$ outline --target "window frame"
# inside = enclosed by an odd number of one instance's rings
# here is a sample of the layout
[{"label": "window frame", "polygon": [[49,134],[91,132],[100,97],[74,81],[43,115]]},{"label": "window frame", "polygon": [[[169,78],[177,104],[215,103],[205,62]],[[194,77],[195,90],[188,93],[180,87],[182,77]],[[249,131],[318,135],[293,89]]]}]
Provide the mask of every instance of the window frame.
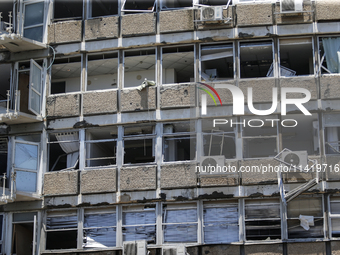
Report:
[{"label": "window frame", "polygon": [[121,11],[125,16],[125,12],[129,12],[142,13],[152,13],[156,11],[157,9],[157,0],[154,0],[154,2],[152,10],[142,10],[138,9],[138,10],[125,9],[125,5],[127,0],[123,0],[121,3]]},{"label": "window frame", "polygon": [[328,76],[339,76],[340,74],[340,73],[328,73],[327,71],[324,73],[322,73],[322,63],[327,60],[324,59],[321,63],[322,58],[320,54],[321,52],[321,44],[322,38],[340,38],[340,35],[336,35],[332,34],[328,35],[327,34],[325,35],[320,35],[316,37],[317,39],[318,57],[317,55],[318,70],[315,70],[315,75],[321,77],[325,75]]},{"label": "window frame", "polygon": [[103,18],[108,17],[119,16],[119,12],[120,8],[119,7],[120,2],[121,1],[117,0],[117,14],[107,15],[102,15],[93,17],[92,15],[92,11],[93,7],[92,5],[94,0],[88,0],[87,7],[87,18],[85,19],[90,19]]}]

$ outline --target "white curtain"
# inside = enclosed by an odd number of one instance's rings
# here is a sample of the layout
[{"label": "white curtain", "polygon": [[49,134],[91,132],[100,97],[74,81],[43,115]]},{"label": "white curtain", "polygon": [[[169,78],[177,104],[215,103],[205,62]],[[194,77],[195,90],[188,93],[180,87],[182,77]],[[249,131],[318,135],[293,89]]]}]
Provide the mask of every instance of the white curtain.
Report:
[{"label": "white curtain", "polygon": [[[338,144],[333,143],[339,141],[338,138],[338,136],[337,127],[328,127],[327,130],[327,142],[329,142],[334,149],[339,150],[339,148]],[[330,148],[329,149],[328,153],[335,154],[336,152]]]},{"label": "white curtain", "polygon": [[340,73],[340,37],[333,38],[331,37],[329,38],[324,38],[322,39],[324,51],[325,51],[327,67],[330,72],[333,73]]},{"label": "white curtain", "polygon": [[[79,155],[79,149],[78,132],[70,132],[68,133],[60,133],[56,134],[56,139],[60,142],[59,144],[62,149],[67,155],[67,168],[73,167],[76,163],[78,159]],[[73,141],[78,140],[74,142],[65,142],[68,141]]]}]

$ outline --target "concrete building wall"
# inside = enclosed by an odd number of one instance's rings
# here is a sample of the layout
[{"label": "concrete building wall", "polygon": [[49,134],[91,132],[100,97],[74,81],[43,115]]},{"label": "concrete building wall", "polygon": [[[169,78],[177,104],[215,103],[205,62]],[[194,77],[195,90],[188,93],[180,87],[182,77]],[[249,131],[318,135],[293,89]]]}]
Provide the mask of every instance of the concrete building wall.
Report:
[{"label": "concrete building wall", "polygon": [[317,21],[328,20],[339,20],[340,18],[340,2],[336,0],[325,0],[323,1],[316,1],[316,19]]},{"label": "concrete building wall", "polygon": [[297,13],[281,14],[280,5],[278,2],[275,6],[275,11],[276,15],[275,16],[274,15],[276,24],[293,24],[313,22],[314,10],[313,5],[308,1],[304,1],[303,6],[303,13]]},{"label": "concrete building wall", "polygon": [[[239,175],[238,173],[228,172],[229,173],[224,173],[216,175],[210,175],[212,174],[205,175],[201,175],[199,176],[200,184],[201,187],[220,186],[232,186],[239,185]],[[226,167],[231,166],[229,167],[234,167],[238,168],[238,161],[230,161],[225,164]]]},{"label": "concrete building wall", "polygon": [[136,89],[128,89],[122,90],[121,95],[121,111],[124,112],[140,110],[152,110],[156,109],[156,88],[152,87],[148,87],[140,91]]},{"label": "concrete building wall", "polygon": [[[277,173],[272,171],[270,171],[263,173],[260,169],[260,172],[252,172],[254,171],[246,172],[242,172],[241,174],[242,180],[242,184],[246,185],[257,184],[262,184],[277,183]],[[269,166],[274,166],[272,167],[279,166],[279,162],[273,159],[247,159],[249,160],[244,160],[240,162],[240,167],[244,167],[244,169],[249,168],[251,169],[252,166],[267,166],[269,170]]]},{"label": "concrete building wall", "polygon": [[[301,88],[307,89],[311,94],[311,99],[317,100],[318,96],[318,89],[317,80],[313,77],[295,77],[293,78],[281,78],[280,81],[280,87],[282,88],[286,87]],[[300,94],[296,93],[294,94],[289,95],[288,93],[287,98],[298,98],[305,97],[305,95],[301,93]]]},{"label": "concrete building wall", "polygon": [[182,84],[184,85],[165,86],[161,87],[160,93],[161,101],[161,108],[170,108],[183,107],[187,107],[194,106],[195,104],[194,100],[195,96],[195,87],[194,85]]},{"label": "concrete building wall", "polygon": [[248,79],[240,80],[239,82],[239,86],[245,96],[245,102],[247,102],[247,96],[248,94],[247,89],[248,87],[252,87],[253,91],[253,102],[272,102],[272,94],[273,94],[272,90],[275,86],[275,79],[271,78],[259,78],[255,79]]},{"label": "concrete building wall", "polygon": [[80,42],[82,39],[82,22],[81,20],[78,20],[74,21],[66,21],[54,23],[48,26],[48,43],[54,44],[55,43],[59,43]]},{"label": "concrete building wall", "polygon": [[117,93],[116,89],[111,91],[100,91],[83,93],[82,95],[83,101],[83,113],[84,115],[93,114],[98,114],[113,113],[117,111]]},{"label": "concrete building wall", "polygon": [[236,7],[237,26],[241,26],[262,25],[269,25],[273,24],[272,9],[272,4],[266,3],[257,3],[255,4],[238,4]]},{"label": "concrete building wall", "polygon": [[69,94],[65,95],[53,95],[48,97],[46,103],[46,113],[47,117],[61,117],[78,116],[80,113],[80,94]]},{"label": "concrete building wall", "polygon": [[316,242],[312,243],[288,243],[287,245],[288,255],[302,255],[300,254],[309,255],[326,255],[326,247],[324,242]]},{"label": "concrete building wall", "polygon": [[245,250],[245,255],[279,255],[283,254],[283,245],[281,244],[265,244],[263,245],[246,245],[244,246]]},{"label": "concrete building wall", "polygon": [[338,169],[334,166],[340,167],[340,156],[338,155],[329,156],[331,155],[327,156],[326,157],[326,163],[328,167],[327,166],[326,175],[326,179],[331,181],[332,180],[340,180],[340,168]]},{"label": "concrete building wall", "polygon": [[45,174],[44,177],[44,190],[43,194],[46,196],[72,195],[74,195],[78,193],[78,171],[66,171],[50,172]]},{"label": "concrete building wall", "polygon": [[335,75],[325,75],[320,78],[321,94],[321,99],[331,99],[340,98],[340,92],[338,88],[339,80],[339,76]]},{"label": "concrete building wall", "polygon": [[[216,84],[210,84],[210,83],[208,84],[215,88],[216,91],[219,95],[221,99],[223,105],[225,105],[232,104],[233,100],[232,93],[227,89],[220,88],[216,88]],[[214,102],[213,99],[209,96],[207,96],[207,104],[208,106],[212,106],[216,104]],[[202,94],[206,94],[207,93],[199,89],[199,100],[201,106],[201,104]],[[224,84],[231,85],[235,85],[235,82],[231,80],[232,81],[226,81],[226,83]],[[216,98],[215,100],[217,100]]]},{"label": "concrete building wall", "polygon": [[92,193],[115,192],[116,192],[116,170],[115,168],[109,169],[91,170],[81,171],[80,179],[81,186],[80,184],[81,194]]},{"label": "concrete building wall", "polygon": [[331,254],[334,255],[340,255],[340,242],[338,241],[332,241],[331,244]]},{"label": "concrete building wall", "polygon": [[193,187],[197,185],[197,177],[195,171],[195,165],[193,164],[171,164],[167,165],[162,165],[161,168],[161,188],[176,188],[189,187]]},{"label": "concrete building wall", "polygon": [[122,191],[135,190],[147,190],[156,189],[156,166],[139,166],[137,167],[124,167],[120,169],[120,190]]},{"label": "concrete building wall", "polygon": [[164,11],[160,12],[159,17],[160,31],[161,33],[172,32],[186,31],[190,31],[194,30],[194,12],[191,8],[191,10],[182,10]]},{"label": "concrete building wall", "polygon": [[229,255],[235,255],[240,254],[240,246],[234,245],[215,245],[211,246],[203,246],[202,249],[202,254],[211,255],[222,255],[220,254]]},{"label": "concrete building wall", "polygon": [[154,13],[145,13],[141,14],[133,14],[123,15],[122,18],[122,35],[125,36],[131,36],[147,34],[155,34],[156,32],[156,14]]},{"label": "concrete building wall", "polygon": [[118,36],[119,17],[117,16],[113,16],[109,17],[104,17],[85,20],[85,40],[105,39],[106,38],[117,38]]}]

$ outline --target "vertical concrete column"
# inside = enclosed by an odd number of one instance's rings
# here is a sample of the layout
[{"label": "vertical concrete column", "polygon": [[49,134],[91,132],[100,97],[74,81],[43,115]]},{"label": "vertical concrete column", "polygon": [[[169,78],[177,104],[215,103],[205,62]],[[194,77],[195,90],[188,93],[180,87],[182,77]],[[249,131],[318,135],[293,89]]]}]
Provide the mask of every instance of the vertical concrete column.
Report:
[{"label": "vertical concrete column", "polygon": [[[6,237],[12,237],[13,235],[13,230],[12,232],[13,227],[12,223],[13,219],[13,213],[8,213],[6,219],[5,223],[6,225],[5,230],[6,228]],[[5,246],[4,253],[7,254],[11,254],[12,252],[11,247],[12,249],[12,238],[6,238],[5,241]]]},{"label": "vertical concrete column", "polygon": [[203,215],[203,201],[201,200],[200,199],[197,203],[197,207],[198,223],[197,240],[199,244],[202,243],[203,243],[203,221],[202,223]]},{"label": "vertical concrete column", "polygon": [[86,53],[83,53],[81,56],[81,66],[82,70],[81,75],[81,81],[80,79],[81,85],[81,91],[80,106],[79,104],[80,110],[80,121],[84,120],[83,119],[83,94],[86,90],[87,85],[87,57]]},{"label": "vertical concrete column", "polygon": [[36,237],[35,248],[36,254],[40,254],[40,250],[41,248],[40,243],[41,237],[41,233],[44,232],[42,226],[42,219],[43,211],[38,211],[37,214],[36,231]]},{"label": "vertical concrete column", "polygon": [[163,240],[162,223],[162,203],[158,202],[160,203],[156,203],[156,216],[157,214],[156,223],[156,244],[158,245],[162,245]]},{"label": "vertical concrete column", "polygon": [[121,113],[121,91],[123,87],[124,75],[124,54],[123,50],[119,50],[118,53],[118,75],[117,80],[118,84],[117,88],[117,112]]},{"label": "vertical concrete column", "polygon": [[162,82],[162,73],[161,56],[161,52],[162,50],[160,46],[157,46],[156,51],[156,72],[156,111],[159,111],[161,106],[160,101],[160,89]]},{"label": "vertical concrete column", "polygon": [[324,194],[323,197],[323,203],[324,211],[323,209],[324,224],[324,228],[325,238],[329,239],[331,238],[330,227],[331,222],[329,216],[329,209],[328,205],[330,204],[329,202],[330,198],[330,194]]},{"label": "vertical concrete column", "polygon": [[122,227],[122,207],[121,205],[117,205],[116,210],[116,223],[117,221],[116,230],[116,247],[122,247],[123,242]]},{"label": "vertical concrete column", "polygon": [[44,252],[45,251],[46,243],[46,231],[45,233],[46,226],[45,221],[46,223],[46,211],[41,211],[40,214],[40,226],[37,231],[41,232],[40,233],[40,238],[37,238],[37,254],[40,254]]},{"label": "vertical concrete column", "polygon": [[281,239],[284,240],[288,240],[288,233],[287,216],[287,207],[285,203],[284,204],[282,200],[281,199],[280,197],[281,218]]},{"label": "vertical concrete column", "polygon": [[84,170],[85,168],[85,159],[86,155],[85,138],[85,129],[80,129],[79,132],[79,140],[80,146],[79,153],[79,170]]},{"label": "vertical concrete column", "polygon": [[123,164],[124,149],[123,144],[123,133],[124,131],[123,126],[118,126],[118,130],[117,145],[116,163],[117,165],[117,173],[116,180],[117,186],[116,201],[120,202],[120,170]]},{"label": "vertical concrete column", "polygon": [[245,219],[244,210],[244,198],[241,198],[238,200],[239,204],[239,240],[240,242],[244,242],[245,240],[245,224],[244,217]]},{"label": "vertical concrete column", "polygon": [[[46,130],[45,127],[42,131],[41,137],[40,148],[40,161],[38,175],[37,188],[37,192],[38,194],[42,194],[43,180],[44,175],[46,171],[48,171],[49,166],[47,162],[47,157],[48,147],[47,149],[48,139]],[[46,121],[45,124],[46,126]]]},{"label": "vertical concrete column", "polygon": [[77,249],[82,249],[83,239],[83,228],[84,214],[84,210],[82,208],[78,208],[77,210],[78,220],[78,230],[77,235],[78,233],[77,240]]},{"label": "vertical concrete column", "polygon": [[156,178],[157,190],[156,191],[156,197],[158,198],[160,197],[161,189],[161,177],[160,179],[161,173],[161,166],[163,153],[162,152],[162,136],[163,132],[162,127],[163,127],[162,123],[157,123],[155,127],[155,132],[156,136],[155,141],[155,161],[157,165]]}]

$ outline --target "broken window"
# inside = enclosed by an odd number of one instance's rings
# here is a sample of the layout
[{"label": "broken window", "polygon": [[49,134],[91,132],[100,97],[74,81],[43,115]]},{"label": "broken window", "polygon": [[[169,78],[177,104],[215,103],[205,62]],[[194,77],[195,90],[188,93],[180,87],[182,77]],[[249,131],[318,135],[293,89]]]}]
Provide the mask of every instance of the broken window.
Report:
[{"label": "broken window", "polygon": [[43,42],[44,38],[44,12],[45,6],[44,8],[45,1],[41,1],[37,2],[24,2],[24,15],[23,36],[26,38],[41,42]]},{"label": "broken window", "polygon": [[[243,157],[246,158],[274,157],[277,153],[278,150],[277,145],[277,136],[278,132],[277,121],[268,121],[265,119],[277,119],[277,116],[267,116],[265,117],[257,117],[257,119],[245,118],[242,120],[245,125],[246,126],[242,125],[243,151]],[[258,149],[261,148],[261,150]]]},{"label": "broken window", "polygon": [[110,89],[116,89],[118,88],[117,84],[118,80],[118,53],[106,53],[103,54],[88,55],[87,70],[87,91],[95,90]]},{"label": "broken window", "polygon": [[189,203],[187,204],[163,204],[163,239],[165,243],[182,243],[197,242],[198,217],[197,214],[197,203]]},{"label": "broken window", "polygon": [[230,1],[230,5],[231,3],[232,2],[229,0],[199,0],[199,4],[212,6],[216,6],[227,5],[229,1]]},{"label": "broken window", "polygon": [[124,14],[133,13],[152,12],[155,10],[156,10],[156,1],[154,0],[139,1],[131,0],[123,0],[122,7],[122,12],[124,12]]},{"label": "broken window", "polygon": [[156,207],[155,203],[150,205],[132,206],[124,206],[123,209],[122,229],[123,237],[123,241],[128,241],[145,240],[151,244],[156,244]]},{"label": "broken window", "polygon": [[229,79],[233,79],[234,75],[234,71],[233,44],[210,44],[208,45],[202,45],[201,48],[201,80],[208,81],[216,81]]},{"label": "broken window", "polygon": [[185,8],[192,7],[193,5],[193,0],[161,0],[161,9],[163,10]]},{"label": "broken window", "polygon": [[89,7],[89,13],[90,17],[94,18],[95,17],[108,16],[117,15],[118,13],[118,0],[90,0]]},{"label": "broken window", "polygon": [[[0,31],[5,32],[10,32],[6,29],[9,28],[13,29],[13,4],[13,0],[8,0],[6,1],[1,1],[0,5],[0,9],[2,13],[2,16],[0,26]],[[10,17],[11,15],[12,17]]]},{"label": "broken window", "polygon": [[155,162],[155,153],[154,146],[155,134],[153,125],[149,125],[145,126],[125,127],[124,130],[124,164],[145,163]]},{"label": "broken window", "polygon": [[273,50],[272,41],[261,41],[257,42],[240,42],[240,74],[241,78],[249,78],[266,77],[269,70],[271,66],[274,61],[273,56]]},{"label": "broken window", "polygon": [[[1,65],[0,66],[0,77],[2,77],[2,78],[0,82],[0,113],[6,113],[7,107],[8,91],[10,91],[11,87],[10,88],[11,76],[11,64],[3,64]],[[8,98],[11,99],[11,97]]]},{"label": "broken window", "polygon": [[[287,208],[288,237],[288,239],[303,238],[324,238],[323,225],[323,216],[322,197],[298,197],[288,203]],[[303,224],[305,217],[309,220],[307,225]]]},{"label": "broken window", "polygon": [[332,196],[331,198],[330,196],[330,211],[331,229],[331,235],[333,238],[336,237],[340,237],[340,198],[336,196]]},{"label": "broken window", "polygon": [[53,133],[49,135],[49,167],[50,171],[67,170],[74,169],[78,169],[79,161],[79,139],[78,132],[75,131],[71,132],[67,132]]},{"label": "broken window", "polygon": [[5,224],[4,223],[4,215],[2,214],[0,214],[0,253],[3,254],[3,236]]},{"label": "broken window", "polygon": [[89,167],[101,166],[114,165],[116,164],[117,136],[117,127],[106,127],[108,128],[95,129],[91,129],[87,130],[86,137],[86,166]]},{"label": "broken window", "polygon": [[284,124],[288,126],[293,126],[298,123],[294,128],[290,127],[282,127],[282,138],[283,148],[289,149],[293,151],[307,151],[308,155],[315,155],[319,154],[319,140],[318,121],[318,117],[315,113],[310,116],[306,116],[302,114],[290,115],[282,116],[282,120],[285,120]]},{"label": "broken window", "polygon": [[319,73],[326,74],[335,74],[340,73],[340,37],[322,37],[319,42],[320,48],[319,50],[320,54],[320,62]]},{"label": "broken window", "polygon": [[338,114],[325,114],[324,116],[325,136],[325,144],[326,154],[340,154],[340,147],[339,149],[340,143],[340,115]]},{"label": "broken window", "polygon": [[54,17],[53,21],[73,20],[80,19],[82,18],[83,2],[82,0],[77,1],[61,0],[54,0]]},{"label": "broken window", "polygon": [[239,241],[239,231],[238,220],[239,216],[238,209],[238,203],[236,202],[233,203],[229,202],[204,202],[203,213],[203,221],[204,239],[204,243],[208,244],[215,243],[226,243],[235,242]]},{"label": "broken window", "polygon": [[72,92],[76,92],[81,90],[81,70],[82,66],[81,61],[81,56],[76,57],[64,58],[55,59],[52,66],[51,71],[51,94],[65,93]]},{"label": "broken window", "polygon": [[245,218],[246,240],[266,240],[281,239],[281,229],[280,208],[280,204],[278,200],[245,200]]},{"label": "broken window", "polygon": [[[8,139],[6,138],[0,138],[0,173],[0,178],[4,176],[2,175],[5,173],[7,173],[7,166],[8,148]],[[0,184],[2,187],[2,182],[0,179]]]},{"label": "broken window", "polygon": [[149,81],[148,84],[151,85],[155,85],[155,65],[156,61],[155,54],[155,49],[147,49],[149,50],[127,51],[124,52],[124,88],[140,86],[139,89],[142,89],[141,85],[142,85],[144,81]]},{"label": "broken window", "polygon": [[166,47],[162,48],[162,83],[165,84],[183,83],[190,82],[195,82],[194,67],[194,60],[195,62],[194,53],[194,46],[183,46],[181,47]]},{"label": "broken window", "polygon": [[83,242],[83,248],[97,248],[116,247],[116,208],[109,208],[107,209],[85,209],[84,214],[84,226],[83,231],[84,235]]},{"label": "broken window", "polygon": [[13,213],[13,219],[12,224],[13,222],[12,243],[11,254],[33,254],[33,250],[36,250],[36,239],[36,229],[33,228],[36,226],[37,220],[37,213],[33,212],[29,212],[27,213]]},{"label": "broken window", "polygon": [[163,127],[163,151],[164,159],[163,157],[164,162],[175,161],[194,160],[196,153],[196,136],[194,123],[189,122],[180,122],[164,124]]},{"label": "broken window", "polygon": [[48,212],[46,222],[46,250],[63,249],[68,249],[77,248],[78,219],[76,211],[72,211],[64,212],[54,211],[56,212]]},{"label": "broken window", "polygon": [[217,156],[222,155],[226,157],[224,158],[231,159],[236,157],[235,134],[237,131],[235,127],[230,127],[230,125],[218,125],[215,127],[213,127],[213,119],[203,119],[202,122],[203,140],[203,144],[204,156]]},{"label": "broken window", "polygon": [[314,74],[313,48],[312,43],[312,38],[294,38],[290,39],[279,39],[280,65],[280,76],[308,75]]}]

